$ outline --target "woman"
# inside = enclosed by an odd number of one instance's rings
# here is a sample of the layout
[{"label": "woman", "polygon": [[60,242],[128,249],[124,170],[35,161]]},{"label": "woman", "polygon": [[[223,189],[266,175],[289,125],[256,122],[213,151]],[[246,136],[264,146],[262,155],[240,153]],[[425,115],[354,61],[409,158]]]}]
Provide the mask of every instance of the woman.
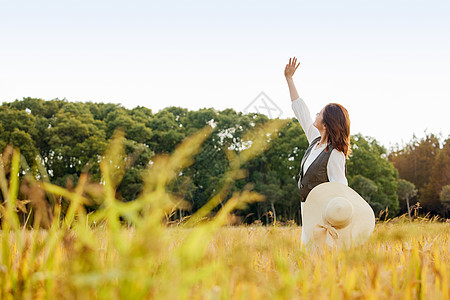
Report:
[{"label": "woman", "polygon": [[[286,65],[285,71],[285,75],[289,88],[292,108],[305,133],[309,143],[309,147],[306,151],[301,163],[300,178],[298,184],[301,196],[301,205],[302,223],[303,221],[303,208],[304,202],[310,191],[316,186],[324,182],[338,182],[348,185],[346,174],[346,160],[350,153],[350,122],[347,110],[339,104],[335,103],[328,104],[317,114],[314,123],[311,117],[309,110],[305,103],[299,96],[293,81],[292,77],[300,64],[296,65],[297,58],[289,59],[289,64]],[[307,244],[309,240],[305,240],[304,232],[302,226],[302,243]]]}]

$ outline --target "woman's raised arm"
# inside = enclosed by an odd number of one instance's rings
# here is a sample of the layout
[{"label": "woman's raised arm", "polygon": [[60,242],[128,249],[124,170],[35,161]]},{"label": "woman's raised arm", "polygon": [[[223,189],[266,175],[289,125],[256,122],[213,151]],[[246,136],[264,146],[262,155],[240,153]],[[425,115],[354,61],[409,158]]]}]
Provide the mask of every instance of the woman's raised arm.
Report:
[{"label": "woman's raised arm", "polygon": [[289,64],[286,65],[284,73],[288,84],[290,93],[291,101],[294,101],[299,98],[299,96],[292,78],[296,70],[299,66],[300,62],[296,65],[297,59],[294,57],[293,59],[289,58]]},{"label": "woman's raised arm", "polygon": [[294,56],[294,59],[290,59],[288,64],[285,69],[285,76],[288,83],[291,99],[291,105],[295,115],[304,131],[306,134],[309,144],[317,137],[321,135],[317,128],[313,126],[313,121],[309,110],[307,106],[303,100],[299,96],[294,84],[292,77],[296,70],[300,64],[296,65],[297,60]]}]

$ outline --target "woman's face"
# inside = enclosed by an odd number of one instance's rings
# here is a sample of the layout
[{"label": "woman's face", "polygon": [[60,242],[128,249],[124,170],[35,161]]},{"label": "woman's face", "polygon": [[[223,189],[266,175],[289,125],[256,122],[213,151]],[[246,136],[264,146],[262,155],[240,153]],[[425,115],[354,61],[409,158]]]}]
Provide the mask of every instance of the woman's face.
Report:
[{"label": "woman's face", "polygon": [[323,115],[324,107],[320,112],[316,114],[316,118],[313,124],[319,131],[321,131],[325,129],[325,127],[323,123]]}]

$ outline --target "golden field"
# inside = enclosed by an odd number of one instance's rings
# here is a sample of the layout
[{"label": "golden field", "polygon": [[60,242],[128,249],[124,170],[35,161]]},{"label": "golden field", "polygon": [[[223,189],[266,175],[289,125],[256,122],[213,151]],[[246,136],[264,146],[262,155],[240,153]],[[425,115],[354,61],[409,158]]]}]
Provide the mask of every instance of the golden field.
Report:
[{"label": "golden field", "polygon": [[[61,229],[54,231],[20,231],[18,235],[10,235],[8,251],[2,248],[1,283],[2,299],[228,299],[444,299],[448,299],[450,278],[450,224],[423,220],[411,223],[401,222],[390,222],[377,224],[375,231],[368,242],[362,246],[348,251],[315,253],[308,252],[300,245],[301,227],[255,227],[249,226],[212,228],[205,225],[188,229],[176,227],[162,228],[140,232],[131,228],[120,230],[116,238],[103,226],[90,230],[89,242],[75,233]],[[18,251],[17,237],[22,239],[22,250]],[[2,247],[6,244],[2,234]]]}]

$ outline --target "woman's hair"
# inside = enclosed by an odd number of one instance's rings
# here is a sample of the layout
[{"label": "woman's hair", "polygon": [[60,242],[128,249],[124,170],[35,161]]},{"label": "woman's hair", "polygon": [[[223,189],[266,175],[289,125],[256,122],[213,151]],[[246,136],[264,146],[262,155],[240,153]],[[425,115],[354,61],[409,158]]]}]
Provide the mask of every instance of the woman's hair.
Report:
[{"label": "woman's hair", "polygon": [[[340,151],[344,153],[344,154],[347,159],[351,152],[350,145],[350,121],[348,112],[342,105],[335,103],[331,103],[326,105],[323,112],[323,122],[326,126],[326,132],[328,144],[332,143],[333,147]],[[328,146],[327,144],[326,151],[328,151]]]}]

